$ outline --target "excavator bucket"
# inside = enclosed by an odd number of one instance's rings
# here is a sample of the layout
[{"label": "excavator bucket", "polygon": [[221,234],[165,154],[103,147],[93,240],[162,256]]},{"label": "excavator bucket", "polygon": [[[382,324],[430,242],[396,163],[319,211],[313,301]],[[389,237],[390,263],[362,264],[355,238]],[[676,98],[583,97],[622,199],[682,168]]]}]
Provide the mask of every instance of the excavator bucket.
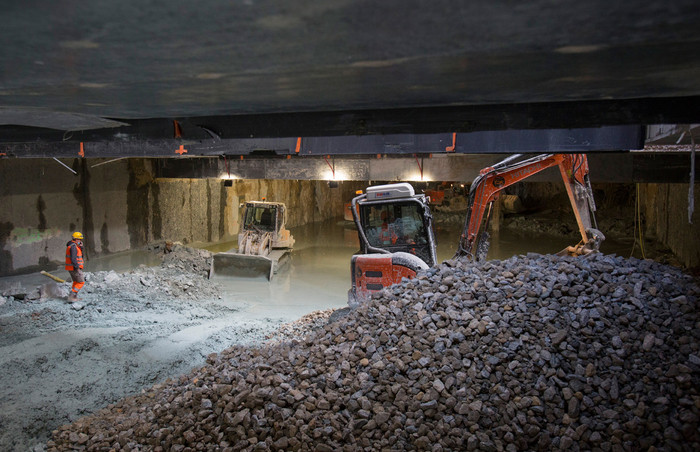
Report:
[{"label": "excavator bucket", "polygon": [[210,271],[210,278],[216,276],[258,277],[263,276],[271,280],[274,274],[274,260],[267,256],[253,255],[248,255],[236,253],[218,253],[213,256],[212,265]]}]

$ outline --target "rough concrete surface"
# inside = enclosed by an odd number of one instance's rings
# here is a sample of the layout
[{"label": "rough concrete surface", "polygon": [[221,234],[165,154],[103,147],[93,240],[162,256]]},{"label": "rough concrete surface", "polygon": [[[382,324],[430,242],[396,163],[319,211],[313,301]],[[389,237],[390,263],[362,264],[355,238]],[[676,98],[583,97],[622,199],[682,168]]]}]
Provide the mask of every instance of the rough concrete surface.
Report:
[{"label": "rough concrete surface", "polygon": [[229,307],[220,299],[218,286],[204,277],[208,271],[208,252],[176,246],[160,267],[142,267],[126,273],[104,272],[86,273],[87,282],[77,303],[70,304],[65,300],[70,284],[46,283],[39,289],[16,284],[0,289],[0,424],[0,450],[42,450],[52,430],[129,395],[133,395],[168,377],[183,374],[204,363],[206,355],[236,344],[256,344],[270,336],[285,319],[247,319],[244,304]]}]

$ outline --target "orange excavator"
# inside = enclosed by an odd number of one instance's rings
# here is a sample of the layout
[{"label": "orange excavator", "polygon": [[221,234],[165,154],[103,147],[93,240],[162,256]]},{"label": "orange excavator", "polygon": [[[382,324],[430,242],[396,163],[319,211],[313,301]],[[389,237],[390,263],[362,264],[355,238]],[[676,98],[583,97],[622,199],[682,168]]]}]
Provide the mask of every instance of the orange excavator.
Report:
[{"label": "orange excavator", "polygon": [[[436,245],[428,199],[423,195],[416,195],[410,184],[402,183],[370,187],[351,201],[351,211],[358,230],[361,251],[353,256],[351,262],[352,286],[348,294],[349,304],[353,306],[384,288],[401,281],[403,277],[414,278],[417,272],[437,264]],[[488,249],[488,235],[486,231],[494,203],[505,188],[548,168],[558,166],[566,188],[578,225],[582,239],[576,246],[570,246],[557,254],[564,255],[585,255],[597,250],[605,237],[597,228],[594,215],[596,209],[590,184],[587,158],[585,154],[546,154],[526,159],[517,154],[481,171],[470,187],[467,215],[455,257],[473,260],[484,260]]]},{"label": "orange excavator", "polygon": [[437,264],[436,245],[428,199],[422,194],[416,195],[412,186],[408,182],[368,187],[365,193],[355,197],[351,203],[351,210],[358,232],[361,250],[351,258],[351,270],[352,286],[348,294],[348,301],[351,307],[359,301],[368,299],[371,294],[400,281],[404,277],[413,278],[419,270],[427,269]]},{"label": "orange excavator", "polygon": [[522,160],[522,155],[516,154],[490,167],[482,169],[470,188],[467,213],[464,228],[455,257],[464,257],[474,260],[484,260],[488,247],[488,235],[487,228],[494,203],[505,188],[551,167],[558,166],[575,216],[582,239],[577,245],[568,247],[557,254],[575,256],[588,254],[599,249],[600,243],[606,238],[597,228],[594,214],[596,208],[590,183],[588,162],[585,154],[546,154]]}]

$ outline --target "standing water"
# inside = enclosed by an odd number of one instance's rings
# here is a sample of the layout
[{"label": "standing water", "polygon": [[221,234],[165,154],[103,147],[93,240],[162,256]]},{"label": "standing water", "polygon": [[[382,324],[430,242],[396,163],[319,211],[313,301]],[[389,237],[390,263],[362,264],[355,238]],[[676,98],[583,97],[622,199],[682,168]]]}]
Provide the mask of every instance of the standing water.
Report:
[{"label": "standing water", "polygon": [[[350,264],[352,255],[359,250],[359,242],[353,222],[335,220],[310,224],[290,229],[296,241],[288,264],[283,265],[271,281],[264,278],[227,277],[217,276],[215,280],[224,286],[223,302],[229,306],[244,309],[252,315],[262,318],[275,317],[298,318],[312,311],[347,307],[347,293],[351,285]],[[508,230],[502,230],[498,235],[492,237],[488,259],[504,259],[514,255],[530,252],[554,253],[576,242],[570,239],[539,234],[535,237],[522,235]],[[436,225],[437,253],[439,262],[453,258],[463,226],[458,224]],[[218,247],[209,247],[213,252],[226,251]]]}]

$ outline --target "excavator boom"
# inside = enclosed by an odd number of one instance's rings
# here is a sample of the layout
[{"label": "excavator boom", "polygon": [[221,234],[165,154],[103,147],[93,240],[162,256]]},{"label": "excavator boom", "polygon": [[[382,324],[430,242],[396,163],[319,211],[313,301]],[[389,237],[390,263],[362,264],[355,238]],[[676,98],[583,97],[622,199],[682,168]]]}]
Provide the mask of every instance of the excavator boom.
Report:
[{"label": "excavator boom", "polygon": [[546,154],[519,161],[522,156],[518,154],[510,157],[493,166],[482,170],[471,186],[464,228],[455,257],[478,258],[482,223],[486,213],[487,224],[491,205],[505,188],[551,167],[558,166],[575,215],[582,240],[578,245],[565,249],[561,253],[576,255],[585,254],[597,249],[604,237],[596,228],[594,213],[596,209],[590,184],[587,158],[585,154]]}]

